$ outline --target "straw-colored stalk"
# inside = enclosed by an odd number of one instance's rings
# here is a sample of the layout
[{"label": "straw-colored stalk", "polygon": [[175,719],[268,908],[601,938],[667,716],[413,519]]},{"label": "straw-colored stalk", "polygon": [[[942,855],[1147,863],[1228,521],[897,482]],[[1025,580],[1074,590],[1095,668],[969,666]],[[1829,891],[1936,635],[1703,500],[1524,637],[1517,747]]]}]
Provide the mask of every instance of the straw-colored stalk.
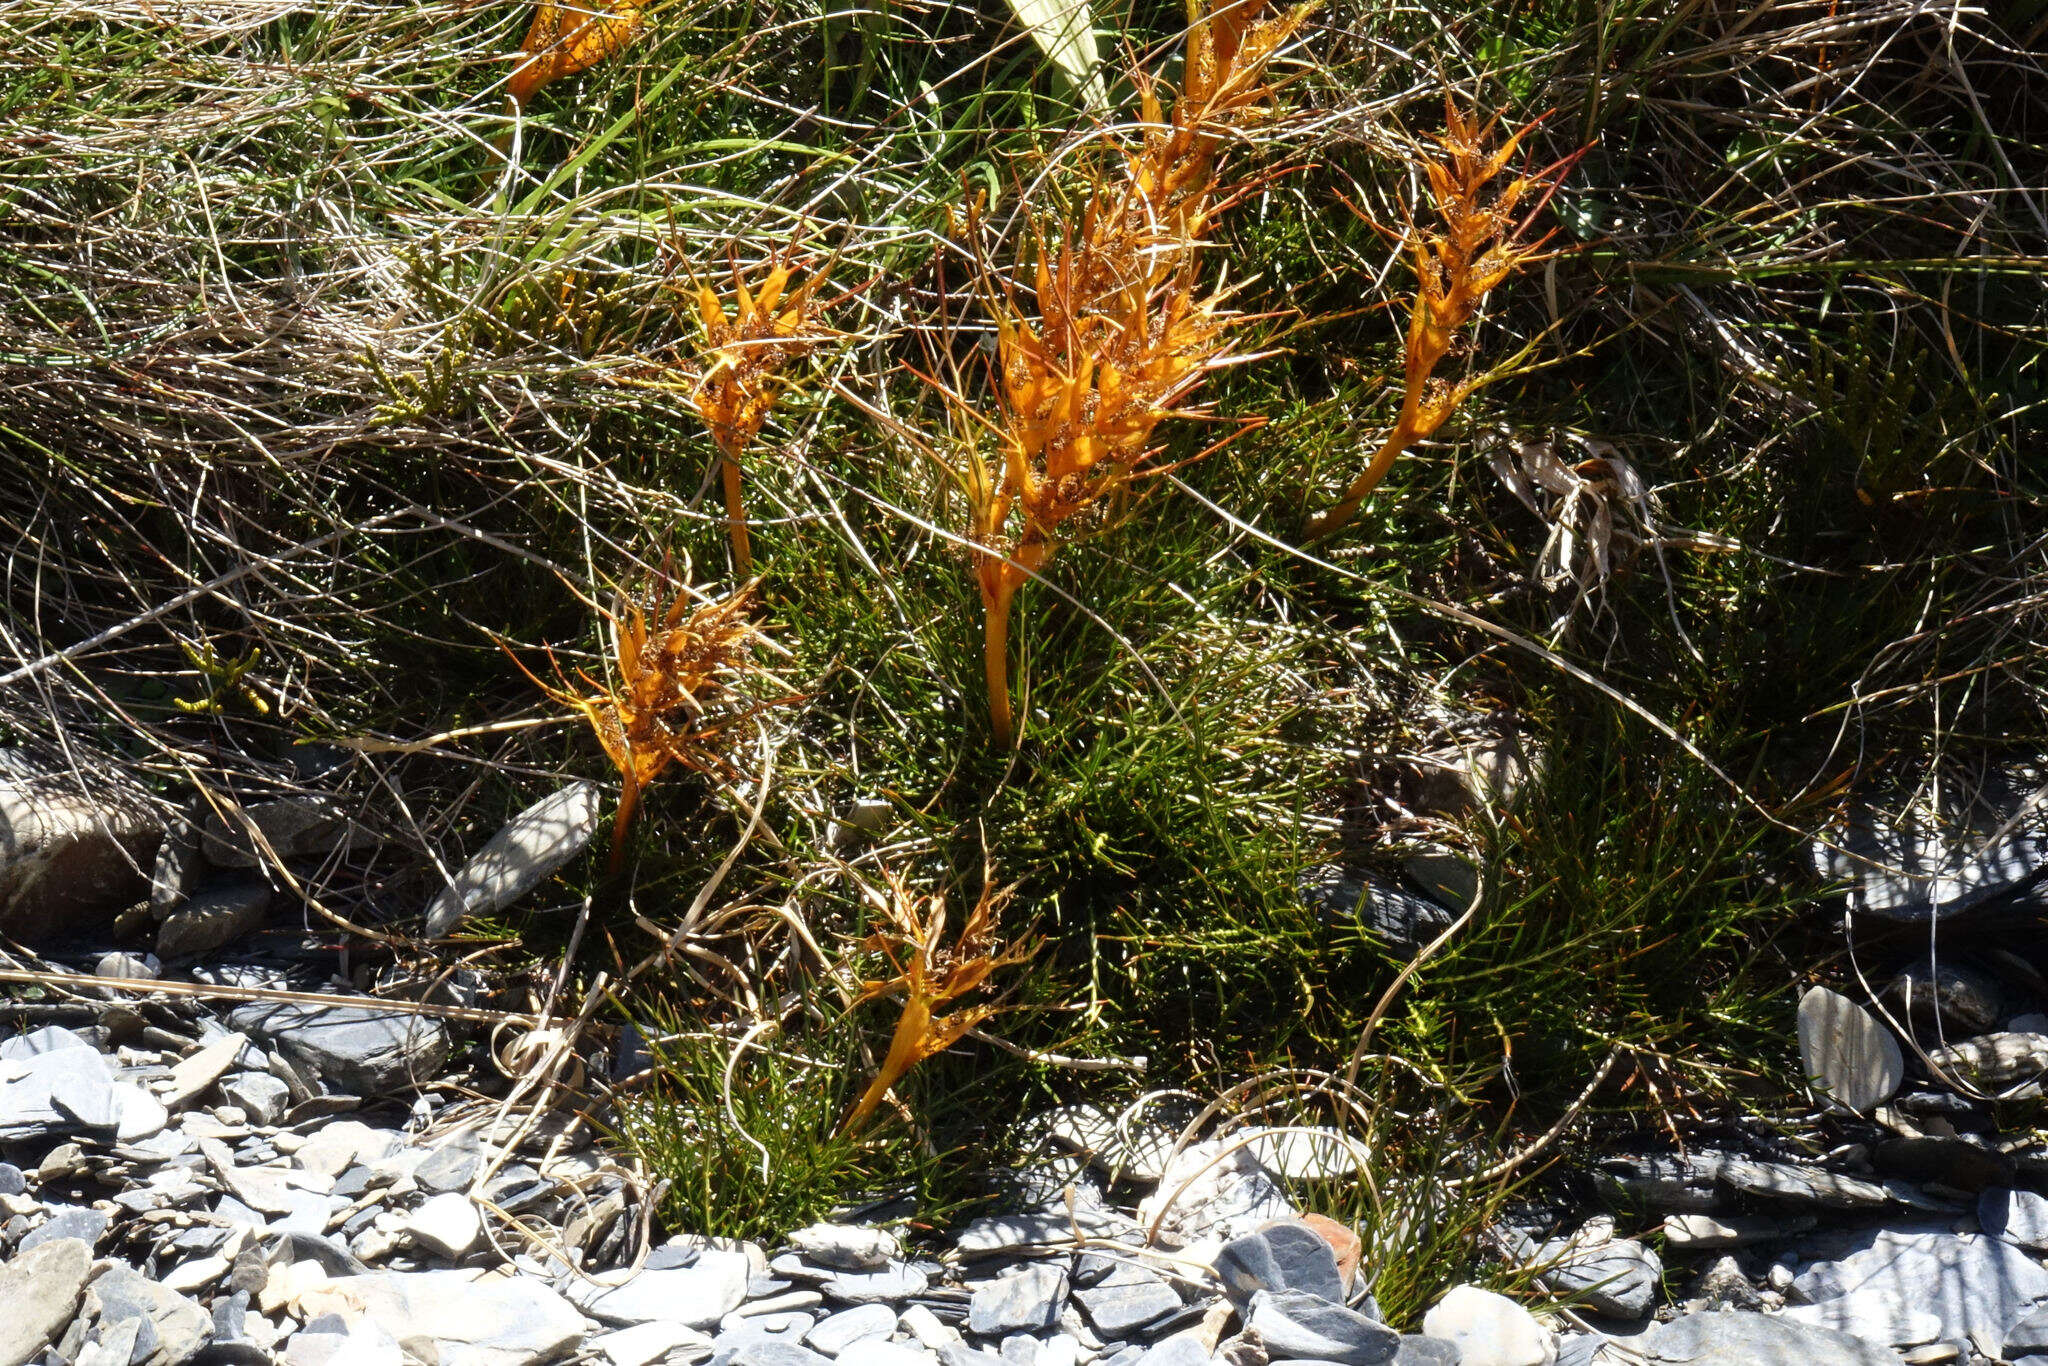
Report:
[{"label": "straw-colored stalk", "polygon": [[1404,342],[1403,399],[1399,415],[1366,468],[1352,482],[1339,502],[1307,522],[1307,539],[1320,540],[1346,525],[1404,451],[1435,433],[1481,381],[1453,383],[1436,378],[1435,371],[1490,293],[1536,253],[1543,242],[1522,243],[1517,215],[1529,197],[1546,198],[1564,164],[1541,173],[1514,176],[1495,193],[1492,186],[1534,124],[1521,128],[1496,148],[1488,148],[1497,119],[1480,126],[1447,99],[1444,133],[1436,140],[1444,155],[1439,159],[1418,156],[1440,226],[1432,230],[1410,229],[1408,247],[1418,281]]},{"label": "straw-colored stalk", "polygon": [[958,478],[969,503],[978,582],[985,612],[985,668],[994,734],[1005,748],[1016,740],[1008,677],[1010,615],[1017,590],[1064,545],[1098,523],[1105,504],[1122,503],[1148,468],[1155,427],[1166,418],[1195,413],[1185,403],[1208,372],[1244,359],[1228,349],[1228,332],[1241,319],[1226,310],[1227,288],[1204,289],[1200,250],[1219,201],[1218,162],[1223,140],[1261,116],[1272,91],[1265,81],[1266,64],[1304,19],[1305,9],[1266,17],[1263,0],[1216,6],[1190,30],[1185,87],[1166,109],[1153,82],[1139,79],[1146,133],[1122,158],[1121,173],[1097,172],[1079,226],[1039,224],[1033,268],[1035,307],[1027,311],[1009,286],[991,300],[997,326],[1000,412],[993,426],[1002,459],[997,469],[973,451]]}]

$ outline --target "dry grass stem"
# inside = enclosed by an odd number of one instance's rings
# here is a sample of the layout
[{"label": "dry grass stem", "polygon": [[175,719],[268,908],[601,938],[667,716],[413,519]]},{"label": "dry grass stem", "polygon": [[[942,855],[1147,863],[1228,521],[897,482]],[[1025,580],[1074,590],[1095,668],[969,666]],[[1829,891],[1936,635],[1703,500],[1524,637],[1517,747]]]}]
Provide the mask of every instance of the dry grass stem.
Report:
[{"label": "dry grass stem", "polygon": [[[665,562],[655,588],[642,603],[626,596],[609,618],[613,640],[613,681],[602,683],[577,670],[589,692],[547,683],[513,660],[551,699],[584,717],[622,778],[622,790],[613,830],[610,866],[615,873],[623,867],[626,834],[645,788],[671,766],[728,777],[732,767],[725,757],[727,733],[734,723],[787,697],[763,703],[746,697],[740,686],[748,676],[762,672],[750,649],[761,633],[749,618],[753,585],[745,585],[720,601],[702,602]],[[673,597],[663,606],[660,589],[673,583]]]},{"label": "dry grass stem", "polygon": [[951,946],[942,944],[948,922],[943,894],[916,895],[894,873],[884,869],[883,889],[864,889],[882,924],[862,942],[862,949],[884,956],[892,971],[888,977],[863,983],[852,1004],[899,997],[903,1007],[882,1065],[843,1122],[842,1132],[851,1133],[865,1125],[896,1083],[916,1065],[945,1050],[1000,1011],[996,1004],[957,1005],[986,986],[997,970],[1027,961],[1036,947],[1020,941],[1004,947],[998,936],[998,919],[1010,893],[987,882]]},{"label": "dry grass stem", "polygon": [[1403,398],[1397,421],[1364,471],[1350,485],[1339,502],[1308,521],[1307,538],[1321,539],[1346,525],[1405,449],[1435,433],[1478,382],[1451,383],[1434,374],[1490,292],[1534,256],[1543,242],[1524,243],[1519,239],[1525,223],[1516,218],[1533,195],[1539,208],[1569,163],[1560,163],[1542,172],[1514,176],[1496,192],[1492,187],[1535,124],[1523,126],[1497,147],[1489,147],[1497,119],[1481,126],[1447,99],[1440,160],[1417,155],[1441,226],[1431,230],[1410,229],[1408,245],[1418,282],[1404,341]]},{"label": "dry grass stem", "polygon": [[1306,8],[1267,16],[1263,0],[1215,6],[1189,33],[1186,85],[1167,110],[1153,81],[1139,77],[1146,133],[1122,158],[1121,175],[1097,168],[1079,224],[1036,224],[1033,310],[1026,310],[1009,284],[992,301],[998,336],[1000,470],[971,450],[957,480],[968,500],[985,621],[985,663],[993,730],[1004,747],[1016,738],[1006,673],[1011,602],[1021,585],[1044,566],[1059,545],[1080,536],[1101,508],[1129,496],[1152,454],[1154,429],[1165,418],[1192,413],[1185,402],[1209,371],[1246,359],[1228,348],[1228,333],[1241,318],[1226,310],[1229,289],[1204,290],[1201,254],[1205,233],[1219,208],[1218,169],[1223,141],[1261,117],[1272,95],[1265,67],[1306,17]]}]

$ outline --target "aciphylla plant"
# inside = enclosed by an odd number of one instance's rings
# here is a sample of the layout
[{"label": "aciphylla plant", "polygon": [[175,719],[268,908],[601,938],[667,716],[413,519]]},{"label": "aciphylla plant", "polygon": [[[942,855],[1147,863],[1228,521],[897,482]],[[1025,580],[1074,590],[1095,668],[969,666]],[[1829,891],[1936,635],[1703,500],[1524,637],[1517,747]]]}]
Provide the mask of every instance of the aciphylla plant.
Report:
[{"label": "aciphylla plant", "polygon": [[1406,449],[1434,434],[1483,380],[1452,383],[1434,375],[1489,293],[1532,258],[1543,244],[1519,240],[1528,216],[1546,200],[1569,161],[1534,174],[1516,175],[1496,190],[1495,183],[1534,124],[1518,130],[1497,147],[1489,147],[1497,119],[1481,126],[1447,99],[1444,130],[1437,140],[1442,158],[1418,157],[1440,226],[1428,230],[1410,229],[1408,246],[1418,281],[1404,341],[1403,398],[1399,415],[1367,467],[1350,484],[1339,502],[1307,522],[1309,540],[1324,538],[1350,522],[1360,506]]},{"label": "aciphylla plant", "polygon": [[[754,700],[742,689],[747,679],[765,673],[752,654],[761,633],[749,618],[752,584],[714,602],[698,598],[666,559],[654,585],[638,600],[623,594],[617,607],[607,615],[612,642],[612,679],[601,682],[578,669],[577,676],[589,691],[575,690],[557,667],[558,687],[538,678],[514,657],[514,662],[552,700],[584,718],[621,776],[622,788],[612,834],[611,871],[616,874],[624,867],[627,834],[645,789],[672,766],[725,778],[734,774],[726,753],[729,730],[763,708],[793,699]],[[663,590],[672,588],[673,596],[663,603]]]},{"label": "aciphylla plant", "polygon": [[1061,546],[1099,524],[1107,508],[1127,502],[1153,467],[1155,427],[1168,418],[1195,414],[1186,401],[1210,371],[1247,359],[1229,348],[1230,332],[1243,318],[1227,310],[1227,288],[1205,289],[1201,248],[1215,214],[1230,201],[1217,190],[1224,141],[1262,117],[1272,95],[1265,68],[1306,16],[1305,8],[1268,16],[1264,0],[1217,1],[1189,31],[1184,86],[1167,107],[1155,82],[1138,77],[1145,131],[1139,144],[1094,172],[1079,224],[1037,222],[1031,309],[1009,284],[991,301],[997,327],[1000,410],[991,427],[1002,458],[999,469],[972,447],[955,477],[969,507],[977,577],[985,614],[985,667],[993,731],[1005,748],[1016,738],[1007,677],[1012,599]]},{"label": "aciphylla plant", "polygon": [[943,944],[948,918],[944,896],[936,892],[922,897],[910,891],[896,874],[884,869],[882,888],[864,890],[879,923],[860,947],[887,960],[889,975],[862,983],[852,1005],[888,998],[900,998],[902,1010],[881,1066],[842,1124],[841,1133],[853,1133],[865,1126],[899,1080],[917,1065],[950,1047],[1002,1009],[993,1003],[962,1004],[963,1000],[983,990],[998,970],[1026,961],[1035,950],[1029,943],[1001,944],[998,920],[1010,894],[985,878],[983,890],[950,946]]},{"label": "aciphylla plant", "polygon": [[712,287],[702,284],[695,290],[695,304],[703,330],[703,346],[692,401],[718,446],[734,573],[742,578],[752,574],[752,558],[743,497],[742,452],[758,433],[787,383],[781,373],[785,365],[806,355],[827,336],[818,326],[815,292],[823,277],[814,275],[795,284],[796,268],[786,256],[777,256],[758,285],[750,289],[744,272],[736,262],[731,271],[733,310],[730,314]]}]

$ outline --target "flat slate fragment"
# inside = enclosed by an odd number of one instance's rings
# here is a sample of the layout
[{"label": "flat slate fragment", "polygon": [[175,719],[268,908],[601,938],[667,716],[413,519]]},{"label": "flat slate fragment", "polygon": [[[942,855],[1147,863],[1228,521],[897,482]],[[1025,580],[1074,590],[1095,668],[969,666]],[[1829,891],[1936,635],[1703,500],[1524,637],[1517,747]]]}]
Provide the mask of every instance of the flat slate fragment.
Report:
[{"label": "flat slate fragment", "polygon": [[575,782],[539,800],[506,823],[461,869],[425,910],[425,933],[434,939],[447,935],[467,916],[493,913],[523,896],[584,849],[597,829],[600,805],[598,787],[588,782]]}]

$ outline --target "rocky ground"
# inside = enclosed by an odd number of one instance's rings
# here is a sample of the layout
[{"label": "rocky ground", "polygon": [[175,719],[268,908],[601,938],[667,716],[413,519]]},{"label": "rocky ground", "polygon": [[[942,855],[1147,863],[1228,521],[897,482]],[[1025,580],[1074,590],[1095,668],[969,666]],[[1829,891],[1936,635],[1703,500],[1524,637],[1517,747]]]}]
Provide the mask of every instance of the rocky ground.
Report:
[{"label": "rocky ground", "polygon": [[[1799,1004],[1799,1038],[1815,1101],[1783,1126],[1722,1124],[1708,1147],[1611,1154],[1545,1185],[1565,1203],[1516,1207],[1495,1234],[1503,1263],[1526,1271],[1530,1293],[1514,1300],[1470,1284],[1451,1289],[1407,1336],[1381,1323],[1359,1232],[1293,1206],[1296,1179],[1355,1172],[1358,1153],[1340,1134],[1298,1128],[1176,1144],[1176,1130],[1078,1107],[1036,1117],[1042,1164],[990,1175],[1004,1202],[948,1234],[932,1233],[903,1202],[874,1204],[765,1248],[657,1228],[646,1182],[565,1104],[536,1107],[519,1083],[545,1041],[485,1040],[459,972],[428,987],[382,982],[427,1004],[361,994],[366,978],[298,928],[261,933],[272,891],[249,867],[335,833],[273,811],[258,851],[198,826],[156,837],[154,880],[108,932],[148,935],[158,954],[110,947],[32,960],[33,995],[0,1006],[0,1366],[532,1366],[584,1360],[631,1366],[1252,1366],[1273,1362],[1766,1366],[2048,1362],[2048,1144],[2013,1121],[2048,1073],[2048,992],[2014,928],[2040,924],[2037,888],[2048,847],[2016,836],[1907,876],[1851,866],[1844,927],[1940,928],[1959,953],[1906,952],[1859,998],[1812,986]],[[589,838],[591,802],[576,788],[514,823],[453,878],[454,915],[518,894]],[[1443,900],[1336,869],[1306,890],[1350,903],[1411,953],[1451,920]],[[34,892],[45,899],[91,889],[78,847],[45,840]],[[647,1061],[629,1032],[609,1057],[585,1052],[553,1075],[574,1090],[580,1067],[627,1074]],[[1932,857],[1896,834],[1882,852],[1888,870]]]}]

